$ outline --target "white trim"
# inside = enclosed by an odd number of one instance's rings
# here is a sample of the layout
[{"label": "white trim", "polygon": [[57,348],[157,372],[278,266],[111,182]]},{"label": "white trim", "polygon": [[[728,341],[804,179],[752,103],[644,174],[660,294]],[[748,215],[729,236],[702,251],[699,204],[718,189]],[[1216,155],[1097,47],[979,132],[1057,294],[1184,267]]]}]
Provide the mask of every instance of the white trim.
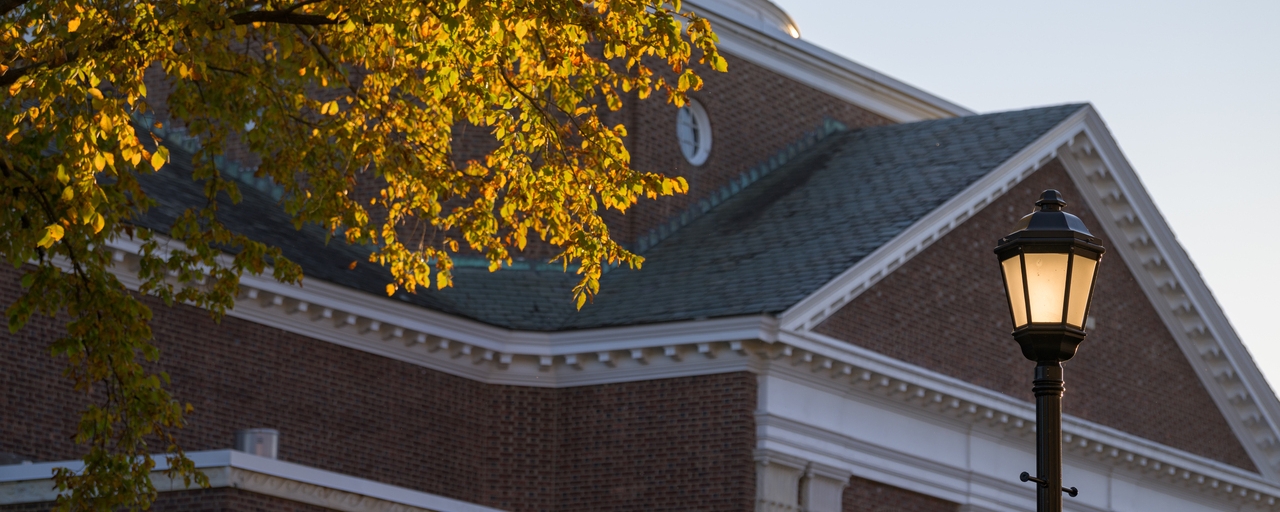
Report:
[{"label": "white trim", "polygon": [[[753,364],[742,345],[743,340],[776,340],[777,322],[772,316],[761,315],[557,332],[536,332],[509,330],[431,310],[383,296],[369,294],[323,281],[307,279],[302,286],[280,283],[266,274],[242,276],[240,297],[227,315],[270,327],[486,383],[538,387],[568,387],[753,370]],[[136,274],[139,244],[129,240],[109,241],[120,281],[135,291],[140,284]]]},{"label": "white trim", "polygon": [[711,21],[719,40],[718,47],[724,51],[838,98],[885,116],[896,122],[904,122],[970,115],[974,112],[847,59],[801,39],[793,38],[737,11],[720,5],[718,0],[697,0],[685,3],[686,7]]},{"label": "white trim", "polygon": [[[676,136],[678,145],[687,161],[692,165],[699,166],[705,163],[709,157],[712,149],[713,138],[711,122],[706,110],[700,102],[693,98],[688,98],[684,107],[677,111]],[[687,141],[695,147],[692,153],[688,149],[682,133],[680,117],[688,112],[689,120],[695,129],[687,133],[693,140]]]},{"label": "white trim", "polygon": [[[761,346],[761,394],[757,409],[757,453],[773,453],[849,471],[859,476],[969,506],[974,510],[1025,510],[1034,490],[1016,481],[1017,472],[1034,467],[1034,405],[816,333],[782,331],[776,344]],[[1280,488],[1260,475],[1069,415],[1063,421],[1064,441],[1068,472],[1088,494],[1086,500],[1069,502],[1067,510],[1127,510],[1122,503],[1136,496],[1161,495],[1182,504],[1167,510],[1234,510],[1245,504],[1265,510],[1280,510]],[[801,387],[790,393],[771,393],[766,386],[788,381]],[[856,411],[840,416],[839,409],[853,406]],[[1008,464],[1027,467],[1009,472]]]},{"label": "white trim", "polygon": [[884,277],[1054,158],[1060,159],[1111,240],[1137,280],[1259,471],[1272,482],[1280,482],[1280,404],[1204,283],[1092,106],[1086,106],[958,195],[809,296],[779,315],[781,331],[809,331]]},{"label": "white trim", "polygon": [[1280,404],[1196,269],[1122,153],[1099,115],[1091,107],[1079,134],[1072,142],[1070,150],[1060,152],[1068,173],[1085,195],[1084,200],[1102,223],[1113,244],[1150,300],[1258,469],[1272,481],[1280,482]]},{"label": "white trim", "polygon": [[[500,510],[454,499],[305,466],[231,450],[189,452],[189,457],[197,468],[209,476],[211,488],[233,487],[252,492],[349,512],[392,510],[446,512],[501,512]],[[53,501],[59,495],[52,485],[53,468],[64,467],[79,469],[83,467],[82,461],[61,461],[20,465],[0,466],[0,505]],[[153,471],[153,480],[160,492],[191,489],[164,476],[161,472],[168,468],[167,460],[158,455],[156,467]]]},{"label": "white trim", "polygon": [[909,259],[919,253],[1013,187],[1041,166],[1054,158],[1059,148],[1070,142],[1080,130],[1080,125],[1092,109],[1083,108],[1016,154],[1004,163],[937,208],[832,280],[779,315],[780,328],[791,330],[811,330],[819,324]]}]

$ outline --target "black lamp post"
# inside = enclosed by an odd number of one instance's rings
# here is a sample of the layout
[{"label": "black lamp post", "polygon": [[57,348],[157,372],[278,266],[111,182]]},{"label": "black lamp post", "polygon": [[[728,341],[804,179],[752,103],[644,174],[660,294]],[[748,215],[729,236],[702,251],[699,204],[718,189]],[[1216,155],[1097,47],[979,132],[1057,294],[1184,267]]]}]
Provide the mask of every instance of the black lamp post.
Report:
[{"label": "black lamp post", "polygon": [[1019,344],[1025,357],[1036,363],[1033,391],[1036,398],[1037,422],[1037,477],[1022,472],[1021,480],[1038,483],[1037,512],[1062,512],[1062,492],[1076,496],[1076,488],[1062,489],[1061,406],[1064,389],[1061,363],[1072,357],[1086,334],[1084,327],[1088,312],[1098,263],[1104,251],[1099,239],[1091,235],[1078,217],[1062,211],[1065,202],[1057,190],[1046,190],[1036,203],[1038,210],[1018,221],[1014,232],[999,240],[995,252],[999,259],[1014,328],[1012,335]]}]

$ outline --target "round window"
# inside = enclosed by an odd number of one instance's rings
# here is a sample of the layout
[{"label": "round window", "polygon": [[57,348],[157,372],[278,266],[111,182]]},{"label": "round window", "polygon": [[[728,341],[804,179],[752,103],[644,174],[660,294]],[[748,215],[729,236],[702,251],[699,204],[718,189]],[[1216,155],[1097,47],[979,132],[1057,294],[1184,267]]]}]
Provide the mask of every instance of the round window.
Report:
[{"label": "round window", "polygon": [[705,109],[696,100],[688,99],[686,105],[679,109],[677,116],[677,136],[683,156],[693,165],[700,165],[705,163],[710,153],[712,141],[710,122]]}]

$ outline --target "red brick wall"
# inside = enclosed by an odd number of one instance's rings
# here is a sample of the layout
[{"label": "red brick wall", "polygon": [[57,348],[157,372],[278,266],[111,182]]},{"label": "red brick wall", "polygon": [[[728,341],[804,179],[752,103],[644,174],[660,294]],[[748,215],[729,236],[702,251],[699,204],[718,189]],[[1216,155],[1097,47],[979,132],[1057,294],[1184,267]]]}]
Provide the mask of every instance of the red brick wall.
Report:
[{"label": "red brick wall", "polygon": [[[327,512],[331,509],[253,493],[233,488],[219,488],[198,490],[160,493],[151,510],[157,512]],[[54,504],[47,502],[0,506],[0,511],[11,512],[48,512]]]},{"label": "red brick wall", "polygon": [[851,478],[849,486],[844,490],[842,512],[957,512],[959,505],[946,501],[855,476]]},{"label": "red brick wall", "polygon": [[557,467],[559,510],[569,512],[677,510],[751,511],[755,493],[755,473],[752,450],[755,440],[756,377],[748,372],[696,377],[697,386],[686,385],[687,379],[670,379],[562,389],[560,414],[561,450]]},{"label": "red brick wall", "polygon": [[[1067,210],[1079,216],[1109,248],[1114,246],[1059,163],[1055,160],[871,288],[819,326],[816,331],[1031,402],[1031,383],[1034,364],[1024,359],[1009,333],[1012,329],[993,248],[997,239],[1007,233],[1017,219],[1030,212],[1041,191],[1052,187],[1062,192],[1069,204]],[[1256,472],[1255,467],[1118,253],[1113,250],[1102,259],[1091,314],[1097,323],[1075,357],[1064,364],[1066,385],[1064,412],[1202,456]]]},{"label": "red brick wall", "polygon": [[[154,332],[162,350],[161,365],[172,377],[174,396],[196,407],[179,439],[188,451],[230,448],[235,430],[257,426],[281,430],[280,459],[509,510],[656,510],[686,508],[737,510],[748,508],[755,489],[753,467],[755,379],[751,373],[738,373],[556,390],[484,384],[228,317],[216,326],[204,312],[186,306],[155,307]],[[0,334],[0,450],[44,461],[77,458],[81,452],[71,441],[81,397],[73,393],[46,345],[58,332],[49,321],[37,321],[16,335]],[[7,304],[17,293],[17,273],[0,271],[0,295]]]}]

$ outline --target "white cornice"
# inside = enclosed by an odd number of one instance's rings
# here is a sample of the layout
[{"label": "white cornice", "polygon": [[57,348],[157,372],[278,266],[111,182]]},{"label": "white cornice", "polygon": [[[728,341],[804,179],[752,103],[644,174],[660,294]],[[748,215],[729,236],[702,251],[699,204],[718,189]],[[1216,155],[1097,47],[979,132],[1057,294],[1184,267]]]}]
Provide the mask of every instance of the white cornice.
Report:
[{"label": "white cornice", "polygon": [[1111,248],[1121,255],[1235,433],[1261,472],[1274,482],[1280,482],[1280,403],[1229,323],[1225,315],[1124,156],[1099,115],[1091,107],[1078,135],[1073,139],[1069,149],[1059,152],[1063,163],[1116,247]]},{"label": "white cornice", "polygon": [[780,327],[787,330],[811,330],[846,304],[898,267],[968,219],[1056,156],[1059,149],[1068,145],[1082,129],[1082,124],[1092,109],[1087,108],[1075,113],[959,194],[949,200],[810,295],[789,308],[779,316]]},{"label": "white cornice", "polygon": [[[1034,453],[1035,405],[1012,397],[813,332],[780,331],[778,343],[760,346],[759,356],[766,359],[759,371],[762,376],[774,376],[835,395],[864,400],[869,397],[900,413],[917,416],[927,422],[946,426],[951,431],[975,429],[991,437],[1007,439]],[[1257,474],[1069,415],[1063,419],[1063,450],[1075,463],[1096,466],[1103,471],[1162,489],[1169,495],[1182,494],[1233,509],[1246,505],[1262,510],[1280,510],[1280,487]],[[1008,480],[1004,483],[957,468],[947,469],[934,459],[913,457],[884,446],[874,446],[854,440],[848,432],[815,430],[806,420],[795,421],[775,416],[770,403],[760,403],[758,417],[758,447],[793,445],[792,455],[837,466],[869,464],[857,458],[865,454],[882,461],[864,467],[885,483],[964,503],[956,497],[970,492],[975,478],[993,480],[982,485],[1006,486],[1013,494],[1028,491],[1017,486],[1016,472],[1001,476]],[[860,455],[845,461],[833,453],[800,449],[825,444],[842,447]]]},{"label": "white cornice", "polygon": [[[187,453],[196,468],[208,476],[211,488],[231,487],[258,494],[276,497],[345,512],[501,512],[501,510],[445,497],[331,472],[301,465],[230,450]],[[0,466],[0,505],[54,501],[59,494],[53,486],[52,473],[54,468],[65,467],[76,469],[83,467],[83,463],[77,460],[20,465]],[[164,492],[194,489],[166,477],[162,472],[168,468],[166,459],[157,455],[157,467],[153,470],[152,479],[158,491]]]},{"label": "white cornice", "polygon": [[724,51],[838,98],[875,112],[898,122],[906,122],[969,115],[975,113],[959,106],[800,39],[794,38],[732,9],[717,8],[717,0],[685,2],[688,8],[709,19],[720,40],[719,47]]},{"label": "white cornice", "polygon": [[1280,482],[1280,405],[1201,278],[1123,156],[1095,109],[1091,105],[1077,112],[996,169],[827,284],[780,315],[781,331],[809,331],[863,292],[1055,157],[1061,160],[1111,240],[1153,305],[1259,471],[1273,482]]},{"label": "white cornice", "polygon": [[[773,316],[761,315],[621,327],[552,332],[537,332],[510,330],[438,312],[387,297],[373,295],[323,281],[307,278],[302,286],[279,283],[268,275],[245,275],[240,281],[240,295],[228,315],[266,326],[490,384],[542,387],[564,387],[753,370],[743,343],[749,340],[776,341],[777,323]],[[128,239],[109,242],[120,281],[132,289],[138,289],[137,267],[139,244]]]}]

